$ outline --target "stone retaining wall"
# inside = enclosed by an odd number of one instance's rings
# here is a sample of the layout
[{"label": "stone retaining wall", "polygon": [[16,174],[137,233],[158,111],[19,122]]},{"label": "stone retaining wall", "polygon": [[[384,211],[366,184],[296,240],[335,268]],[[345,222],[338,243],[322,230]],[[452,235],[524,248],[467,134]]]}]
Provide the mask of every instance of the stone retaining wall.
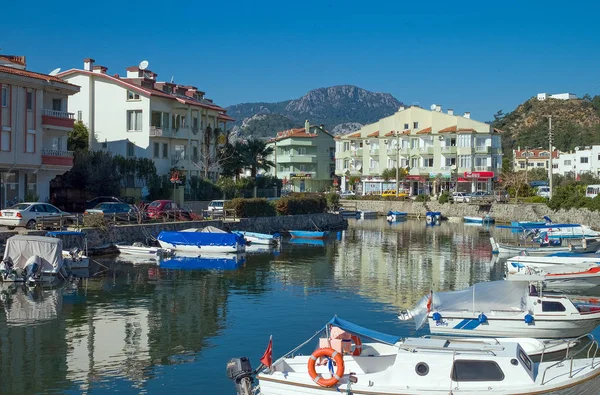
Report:
[{"label": "stone retaining wall", "polygon": [[347,208],[352,208],[356,203],[356,209],[363,211],[376,211],[383,215],[391,210],[396,211],[406,212],[412,215],[420,215],[424,216],[427,211],[440,211],[444,217],[482,216],[488,213],[498,222],[507,223],[514,221],[539,221],[547,214],[555,223],[577,223],[587,225],[593,228],[600,228],[600,212],[593,212],[586,209],[577,209],[553,211],[544,204],[523,203],[515,204],[508,204],[496,203],[489,205],[479,205],[462,203],[442,204],[434,201],[422,203],[410,201],[392,201],[344,200],[340,203]]}]

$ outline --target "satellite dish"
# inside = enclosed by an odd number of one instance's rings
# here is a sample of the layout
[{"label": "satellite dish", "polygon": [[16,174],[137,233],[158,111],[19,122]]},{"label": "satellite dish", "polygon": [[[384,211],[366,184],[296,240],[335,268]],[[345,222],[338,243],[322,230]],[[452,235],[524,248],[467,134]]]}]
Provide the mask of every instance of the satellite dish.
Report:
[{"label": "satellite dish", "polygon": [[149,62],[146,60],[142,60],[139,64],[139,69],[141,70],[145,70],[149,66]]},{"label": "satellite dish", "polygon": [[56,75],[60,72],[61,68],[57,68],[53,70],[49,73],[50,76],[54,76]]},{"label": "satellite dish", "polygon": [[359,163],[356,167],[356,170],[359,171],[362,169],[362,165],[360,164]]},{"label": "satellite dish", "polygon": [[436,104],[432,104],[430,107],[430,108],[433,112],[436,108]]}]

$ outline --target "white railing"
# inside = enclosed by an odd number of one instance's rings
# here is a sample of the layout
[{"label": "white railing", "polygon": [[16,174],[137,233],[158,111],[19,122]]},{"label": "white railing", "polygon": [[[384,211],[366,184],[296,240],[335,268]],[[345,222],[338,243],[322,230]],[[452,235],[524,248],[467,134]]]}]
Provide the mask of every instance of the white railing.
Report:
[{"label": "white railing", "polygon": [[490,171],[491,169],[491,167],[487,166],[475,166],[475,170],[478,171]]},{"label": "white railing", "polygon": [[171,129],[167,127],[154,126],[150,126],[149,136],[162,137],[170,137],[171,135]]},{"label": "white railing", "polygon": [[487,152],[488,147],[486,146],[476,146],[476,152]]},{"label": "white railing", "polygon": [[73,151],[60,150],[48,149],[42,149],[42,155],[46,156],[61,157],[73,157]]},{"label": "white railing", "polygon": [[451,152],[451,151],[456,149],[456,146],[443,146],[442,148],[442,152]]},{"label": "white railing", "polygon": [[47,109],[42,109],[42,115],[55,117],[58,118],[70,119],[74,119],[74,113],[71,113],[63,111],[59,111]]}]

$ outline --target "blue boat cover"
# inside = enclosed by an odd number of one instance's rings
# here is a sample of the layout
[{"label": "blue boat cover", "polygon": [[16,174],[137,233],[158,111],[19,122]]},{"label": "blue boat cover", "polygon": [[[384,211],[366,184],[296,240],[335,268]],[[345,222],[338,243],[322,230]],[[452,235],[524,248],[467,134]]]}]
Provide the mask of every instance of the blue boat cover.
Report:
[{"label": "blue boat cover", "polygon": [[221,233],[199,232],[188,232],[166,231],[161,231],[157,239],[163,241],[176,245],[213,246],[234,246],[237,242],[241,245],[245,245],[245,239],[241,236],[235,233]]},{"label": "blue boat cover", "polygon": [[62,235],[78,235],[85,236],[85,233],[76,231],[48,231],[46,234],[47,237],[54,237]]},{"label": "blue boat cover", "polygon": [[426,216],[432,216],[441,215],[441,212],[437,212],[429,211],[427,213],[426,211]]},{"label": "blue boat cover", "polygon": [[408,213],[406,212],[393,211],[389,211],[388,214],[389,215],[394,215],[401,216],[408,215]]},{"label": "blue boat cover", "polygon": [[388,344],[393,345],[399,341],[402,337],[382,333],[377,331],[371,330],[334,316],[328,323],[329,324],[336,326],[348,332],[365,337],[372,339],[379,342]]}]

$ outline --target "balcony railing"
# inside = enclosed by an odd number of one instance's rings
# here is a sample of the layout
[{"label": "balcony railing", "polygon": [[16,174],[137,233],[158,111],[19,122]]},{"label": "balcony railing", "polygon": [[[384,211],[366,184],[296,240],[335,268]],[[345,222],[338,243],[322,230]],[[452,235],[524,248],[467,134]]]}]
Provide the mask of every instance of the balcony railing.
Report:
[{"label": "balcony railing", "polygon": [[57,118],[69,119],[73,119],[74,121],[74,113],[71,113],[63,111],[59,111],[47,109],[42,109],[42,115],[45,116],[49,116]]},{"label": "balcony railing", "polygon": [[48,156],[59,157],[73,157],[73,151],[60,150],[48,149],[42,149],[42,155]]},{"label": "balcony railing", "polygon": [[443,146],[442,149],[442,153],[455,153],[456,151],[456,146]]},{"label": "balcony railing", "polygon": [[172,133],[171,134],[171,129],[167,127],[155,126],[150,126],[150,130],[149,134],[150,136],[159,137],[171,137]]},{"label": "balcony railing", "polygon": [[485,146],[476,146],[475,151],[478,153],[486,153],[488,152],[488,148],[492,148],[491,147]]}]

